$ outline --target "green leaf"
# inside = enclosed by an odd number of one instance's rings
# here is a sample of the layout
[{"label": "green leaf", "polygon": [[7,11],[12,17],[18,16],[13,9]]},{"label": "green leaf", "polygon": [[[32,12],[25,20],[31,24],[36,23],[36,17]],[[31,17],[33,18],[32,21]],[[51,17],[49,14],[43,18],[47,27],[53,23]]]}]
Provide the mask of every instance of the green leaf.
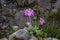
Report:
[{"label": "green leaf", "polygon": [[31,30],[30,34],[33,35],[33,32]]},{"label": "green leaf", "polygon": [[38,35],[42,35],[42,31],[40,30],[36,30],[36,34]]}]

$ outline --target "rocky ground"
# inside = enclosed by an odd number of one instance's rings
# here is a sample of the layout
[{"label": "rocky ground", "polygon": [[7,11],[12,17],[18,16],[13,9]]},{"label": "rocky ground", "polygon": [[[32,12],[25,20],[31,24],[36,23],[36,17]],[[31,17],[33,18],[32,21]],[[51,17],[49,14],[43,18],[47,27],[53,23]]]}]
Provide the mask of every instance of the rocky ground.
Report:
[{"label": "rocky ground", "polygon": [[[21,29],[19,30],[14,33],[10,35],[8,39],[6,38],[4,38],[0,39],[1,40],[39,40],[34,36],[30,36],[29,32],[28,31],[24,29]],[[55,38],[47,37],[49,38],[39,39],[42,40],[59,40]]]},{"label": "rocky ground", "polygon": [[[26,6],[23,8],[20,6],[21,8],[20,9],[18,5],[23,5],[24,6],[23,4],[25,3],[25,1],[19,1],[23,3],[19,3],[18,1],[20,0],[17,0],[17,2],[13,0],[0,0],[1,7],[0,7],[1,9],[0,9],[1,20],[3,20],[3,21],[1,21],[2,23],[4,21],[6,22],[6,25],[9,20],[9,24],[11,24],[11,25],[19,25],[19,24],[24,24],[22,22],[25,22],[25,20],[24,19],[26,19],[27,17],[24,17],[24,15],[23,15],[23,11],[22,11],[25,8],[29,7],[29,6]],[[50,3],[50,0],[40,0],[40,2],[39,2],[41,4],[41,7],[46,10],[46,9],[50,9],[51,8],[51,3]],[[59,5],[60,3],[59,3],[60,1],[58,0],[54,4],[52,3],[53,5],[52,6],[54,6],[54,8],[59,8],[60,7],[60,5]],[[34,2],[34,0],[33,1],[30,1],[30,0],[28,1],[28,4],[25,5],[29,5],[29,4]],[[33,6],[34,9],[36,9],[37,7],[36,5]],[[18,23],[19,22],[19,20],[22,21],[21,23]],[[11,22],[13,23],[11,24]],[[18,4],[17,3],[18,2]],[[21,18],[21,17],[23,17]],[[27,1],[26,1],[27,2]],[[2,7],[2,8],[1,8]],[[20,19],[21,18],[21,19]],[[23,18],[23,19],[22,18]],[[17,21],[17,22],[16,22]]]},{"label": "rocky ground", "polygon": [[[34,6],[33,7],[35,9],[37,8],[37,5],[34,5],[38,3],[34,3],[36,0],[32,0],[31,2],[30,0],[27,1],[21,0],[20,2],[19,0],[0,0],[0,29],[1,31],[0,32],[3,30],[9,27],[8,26],[14,26],[12,27],[14,30],[18,30],[18,31],[16,31],[16,33],[14,33],[12,35],[14,35],[15,34],[18,37],[18,35],[20,35],[19,37],[21,38],[22,36],[23,40],[39,40],[36,37],[32,36],[29,35],[29,33],[25,32],[25,30],[22,30],[21,34],[19,34],[20,32],[19,32],[19,26],[20,26],[20,28],[24,28],[22,27],[23,26],[25,25],[25,23],[28,20],[29,20],[28,17],[26,17],[23,15],[23,11],[25,8],[30,7],[30,6],[27,5],[31,5],[33,3]],[[47,9],[50,9],[51,8],[51,3],[50,0],[41,0],[39,1],[39,4],[41,4],[41,7],[45,10]],[[54,8],[60,8],[60,0],[57,0],[56,2],[52,3],[52,5]],[[45,38],[45,40],[58,40],[54,38]],[[8,40],[7,38],[2,38],[2,39],[0,39],[0,40]],[[25,2],[27,2],[25,3]],[[22,33],[24,33],[22,34]],[[21,35],[23,35],[21,36]],[[30,37],[28,38],[28,37]],[[17,3],[18,2],[18,3]],[[18,35],[17,35],[18,34]],[[28,35],[27,34],[28,34]],[[10,40],[10,39],[9,40]]]}]

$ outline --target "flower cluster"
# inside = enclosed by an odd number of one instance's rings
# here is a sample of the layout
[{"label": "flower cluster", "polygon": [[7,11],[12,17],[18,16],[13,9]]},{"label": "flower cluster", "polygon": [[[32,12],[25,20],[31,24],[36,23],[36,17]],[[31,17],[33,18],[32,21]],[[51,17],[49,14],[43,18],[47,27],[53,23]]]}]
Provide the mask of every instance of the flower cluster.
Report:
[{"label": "flower cluster", "polygon": [[[34,10],[30,8],[29,8],[25,10],[24,11],[24,15],[29,17],[34,16]],[[42,26],[45,22],[45,19],[40,17],[40,20],[39,21]],[[31,22],[27,21],[29,22],[26,22],[26,25],[29,26],[31,25]]]},{"label": "flower cluster", "polygon": [[28,20],[26,23],[27,26],[30,26],[31,24]]},{"label": "flower cluster", "polygon": [[[45,37],[48,34],[41,29],[40,29],[40,25],[43,25],[45,23],[45,19],[44,18],[40,17],[39,23],[38,21],[36,21],[36,18],[35,19],[32,19],[32,17],[31,16],[34,16],[34,14],[35,13],[33,9],[29,8],[24,11],[24,15],[29,17],[29,21],[26,22],[26,26],[28,26],[28,27],[25,27],[26,30],[28,30],[31,35],[40,36],[40,35],[43,36],[43,33]],[[33,22],[34,24],[32,24]],[[34,21],[31,21],[34,20]],[[33,18],[35,18],[33,17]]]},{"label": "flower cluster", "polygon": [[39,21],[42,26],[45,22],[44,18],[40,18],[40,20]]},{"label": "flower cluster", "polygon": [[25,16],[30,16],[28,17],[33,16],[34,16],[34,10],[30,8],[29,8],[25,10],[24,13]]}]

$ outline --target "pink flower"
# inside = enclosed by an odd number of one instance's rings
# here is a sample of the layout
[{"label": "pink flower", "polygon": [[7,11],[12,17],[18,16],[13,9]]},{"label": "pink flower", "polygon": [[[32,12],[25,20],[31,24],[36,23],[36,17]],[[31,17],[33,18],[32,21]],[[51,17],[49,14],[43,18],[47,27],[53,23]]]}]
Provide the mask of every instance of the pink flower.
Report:
[{"label": "pink flower", "polygon": [[39,22],[40,22],[42,26],[45,22],[45,19],[44,18],[40,18]]},{"label": "pink flower", "polygon": [[27,23],[26,21],[26,25],[29,26],[32,24],[28,21]]},{"label": "pink flower", "polygon": [[25,10],[24,13],[25,16],[34,16],[34,10],[33,10],[30,8],[29,8]]}]

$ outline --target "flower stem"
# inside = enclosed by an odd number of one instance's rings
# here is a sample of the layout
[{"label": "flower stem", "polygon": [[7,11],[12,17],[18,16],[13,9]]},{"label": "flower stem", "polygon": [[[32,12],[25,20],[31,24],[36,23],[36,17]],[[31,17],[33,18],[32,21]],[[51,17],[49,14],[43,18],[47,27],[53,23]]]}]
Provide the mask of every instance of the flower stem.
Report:
[{"label": "flower stem", "polygon": [[31,23],[31,17],[29,15],[29,19]]}]

